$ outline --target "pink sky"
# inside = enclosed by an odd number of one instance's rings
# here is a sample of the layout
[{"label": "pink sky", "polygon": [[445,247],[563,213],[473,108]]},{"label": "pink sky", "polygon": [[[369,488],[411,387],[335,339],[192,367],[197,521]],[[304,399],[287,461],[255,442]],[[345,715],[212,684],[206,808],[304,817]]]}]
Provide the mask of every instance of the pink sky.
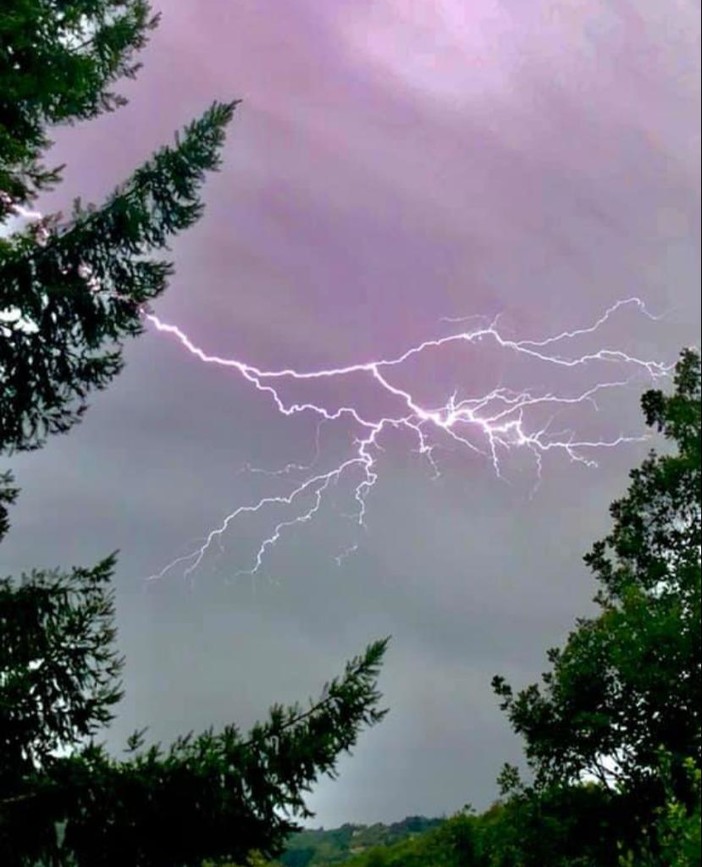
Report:
[{"label": "pink sky", "polygon": [[[51,200],[64,204],[75,194],[98,199],[213,99],[243,98],[231,127],[221,173],[206,185],[207,213],[201,223],[173,245],[177,274],[156,312],[183,327],[206,349],[264,366],[334,366],[399,352],[444,330],[440,318],[503,312],[504,327],[519,337],[539,337],[590,322],[617,299],[637,295],[666,318],[654,326],[627,312],[606,331],[607,342],[670,362],[684,344],[699,343],[699,11],[694,2],[533,2],[237,0],[170,0],[149,48],[126,110],[57,136],[56,159],[69,162],[65,184]],[[126,372],[94,405],[77,431],[16,462],[23,493],[4,552],[19,570],[43,562],[89,562],[120,545],[122,556],[118,584],[128,694],[118,735],[149,721],[157,738],[235,718],[246,725],[275,700],[305,698],[368,639],[392,632],[394,640],[383,683],[393,712],[378,730],[364,737],[336,783],[322,784],[313,802],[324,825],[450,812],[470,801],[482,808],[496,795],[495,775],[520,753],[489,691],[490,677],[499,671],[523,684],[544,669],[544,649],[561,640],[594,593],[579,558],[606,527],[608,505],[643,452],[635,447],[610,455],[595,472],[554,462],[537,496],[529,500],[531,484],[497,484],[487,468],[455,462],[438,486],[403,452],[388,455],[389,480],[376,491],[365,548],[338,570],[328,550],[345,538],[336,518],[325,519],[285,546],[256,592],[212,574],[186,589],[177,580],[146,592],[141,581],[235,505],[261,495],[263,480],[238,473],[245,462],[274,467],[310,456],[309,428],[287,427],[238,381],[197,367],[174,346],[151,332],[129,347]],[[615,433],[640,429],[638,386],[606,406],[597,423]],[[498,357],[477,356],[454,367],[471,385],[505,371]],[[255,539],[258,528],[245,526],[228,541],[224,572]]]}]

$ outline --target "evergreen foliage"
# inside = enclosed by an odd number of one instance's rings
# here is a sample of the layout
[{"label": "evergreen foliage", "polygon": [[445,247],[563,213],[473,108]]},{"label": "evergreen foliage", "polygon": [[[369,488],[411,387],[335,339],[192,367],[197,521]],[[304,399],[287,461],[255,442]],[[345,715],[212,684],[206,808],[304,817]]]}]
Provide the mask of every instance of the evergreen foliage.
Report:
[{"label": "evergreen foliage", "polygon": [[[37,448],[49,433],[65,432],[81,417],[89,391],[105,387],[121,368],[120,342],[141,332],[143,307],[162,292],[173,268],[152,253],[165,249],[169,238],[192,225],[203,214],[199,193],[206,174],[217,168],[225,131],[237,102],[215,103],[170,146],[161,149],[98,208],[75,202],[70,220],[58,214],[48,215],[24,232],[15,232],[0,245],[0,451]],[[0,189],[0,223],[61,179],[61,168],[46,170],[40,160],[50,143],[44,126],[90,118],[125,102],[106,89],[114,79],[139,69],[130,59],[157,22],[141,0],[117,2],[79,0],[58,4],[26,0],[7,0],[0,12]]]},{"label": "evergreen foliage", "polygon": [[[320,774],[334,774],[337,755],[353,746],[360,729],[382,719],[376,681],[386,642],[376,642],[348,664],[343,676],[328,683],[321,699],[306,708],[273,706],[267,720],[243,735],[234,725],[180,738],[169,747],[145,746],[143,733],[132,736],[127,760],[115,760],[95,738],[111,719],[122,693],[119,675],[123,661],[114,646],[114,600],[110,586],[115,560],[112,555],[91,569],[56,570],[0,580],[0,863],[5,867],[126,867],[201,867],[203,859],[244,859],[254,849],[266,856],[277,854],[299,817],[308,816],[304,797]],[[139,67],[132,59],[158,21],[144,0],[5,0],[0,7],[0,433],[0,454],[39,447],[49,434],[66,432],[82,417],[90,391],[105,387],[122,367],[122,340],[141,333],[144,308],[165,288],[172,266],[157,255],[174,235],[192,225],[202,215],[201,187],[207,173],[217,168],[225,131],[237,102],[215,103],[170,146],[162,148],[97,208],[76,202],[69,220],[56,213],[34,221],[30,229],[13,231],[12,218],[24,214],[39,194],[61,181],[61,167],[48,169],[43,162],[52,126],[90,119],[125,104],[109,87],[122,76],[133,77]],[[0,473],[0,538],[8,530],[8,508],[18,495],[10,473]]]},{"label": "evergreen foliage", "polygon": [[114,560],[110,558],[91,570],[74,569],[71,573],[32,573],[19,587],[7,579],[0,583],[0,835],[0,863],[13,867],[31,867],[40,863],[63,865],[200,866],[204,858],[244,860],[253,849],[273,857],[296,826],[293,818],[310,816],[303,799],[320,774],[334,775],[337,756],[354,745],[360,728],[378,723],[386,712],[378,708],[380,697],[375,684],[387,641],[375,642],[347,665],[343,676],[327,684],[320,699],[306,708],[273,706],[267,720],[244,735],[234,725],[180,738],[166,749],[157,744],[144,749],[143,733],[135,733],[129,744],[131,759],[116,761],[93,738],[113,718],[112,708],[122,695],[118,678],[122,660],[114,650],[113,600],[109,585]]}]

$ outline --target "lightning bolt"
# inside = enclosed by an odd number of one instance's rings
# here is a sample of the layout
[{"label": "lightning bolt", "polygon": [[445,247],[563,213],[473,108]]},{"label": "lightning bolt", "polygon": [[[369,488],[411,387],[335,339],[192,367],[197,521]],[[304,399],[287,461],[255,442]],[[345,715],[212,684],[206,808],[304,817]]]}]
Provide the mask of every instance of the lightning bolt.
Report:
[{"label": "lightning bolt", "polygon": [[[290,464],[271,475],[286,476],[302,471],[303,480],[294,482],[286,495],[268,496],[234,509],[204,537],[202,544],[185,555],[174,559],[149,580],[160,579],[180,565],[187,576],[197,570],[214,544],[219,544],[233,523],[245,515],[259,513],[270,507],[282,507],[287,514],[260,544],[250,567],[235,574],[255,575],[262,569],[266,556],[288,530],[307,524],[320,512],[330,487],[344,477],[357,478],[353,486],[354,521],[364,529],[367,497],[378,481],[377,457],[384,434],[390,430],[408,431],[415,440],[417,452],[428,461],[437,477],[441,471],[435,451],[448,443],[487,458],[498,478],[503,478],[502,455],[515,450],[526,450],[534,461],[538,486],[546,454],[558,451],[570,460],[591,467],[598,466],[591,453],[642,440],[646,437],[620,435],[608,440],[578,438],[572,431],[554,432],[549,429],[557,412],[569,406],[590,404],[597,410],[597,394],[628,385],[638,373],[653,381],[669,376],[673,366],[633,356],[622,350],[603,348],[584,354],[568,354],[567,347],[578,338],[592,337],[621,310],[632,307],[649,319],[657,320],[638,297],[613,303],[592,325],[562,332],[540,340],[509,340],[499,329],[499,317],[486,324],[422,342],[393,357],[318,370],[302,371],[291,368],[265,370],[243,361],[207,353],[177,326],[165,322],[148,310],[143,315],[156,331],[175,340],[183,349],[204,364],[229,369],[269,398],[282,417],[310,413],[318,419],[315,456],[309,465]],[[477,396],[459,398],[457,390],[433,406],[424,405],[412,391],[398,384],[399,374],[409,361],[456,346],[480,344],[487,341],[504,352],[567,370],[602,364],[628,375],[599,382],[573,395],[533,390],[514,391],[501,386]],[[361,375],[394,409],[368,413],[352,403],[334,406],[321,402],[295,400],[285,396],[286,387],[296,383],[348,380]],[[322,424],[347,421],[355,434],[350,452],[329,470],[316,469],[320,459],[319,429]],[[538,427],[528,421],[543,408],[552,410],[550,421]],[[335,559],[339,564],[359,547],[357,542],[344,549]],[[444,321],[465,322],[476,317]]]},{"label": "lightning bolt", "polygon": [[[366,499],[378,480],[377,454],[383,451],[382,436],[389,430],[407,430],[416,441],[416,452],[428,461],[436,478],[441,474],[436,452],[447,443],[487,458],[498,478],[504,478],[500,456],[518,449],[528,452],[536,467],[536,489],[541,478],[544,458],[549,452],[560,452],[573,462],[596,468],[593,452],[643,440],[647,437],[620,435],[609,440],[580,439],[570,430],[558,432],[549,430],[557,413],[568,407],[589,404],[597,411],[597,394],[629,385],[637,373],[653,381],[669,376],[674,366],[633,356],[620,349],[602,348],[586,354],[568,353],[567,347],[579,338],[593,337],[623,308],[633,308],[650,320],[660,319],[649,312],[641,299],[635,297],[617,301],[589,326],[561,332],[541,340],[515,340],[504,337],[499,328],[499,315],[489,323],[421,342],[396,357],[313,371],[299,371],[292,368],[264,370],[235,358],[225,358],[207,353],[176,325],[165,323],[145,304],[140,313],[158,332],[171,337],[202,363],[230,369],[268,397],[282,416],[312,414],[318,419],[313,460],[307,465],[291,463],[278,471],[242,468],[246,470],[290,479],[295,473],[304,475],[285,495],[264,497],[252,504],[239,506],[208,531],[199,547],[167,564],[149,580],[160,579],[181,565],[186,576],[196,571],[215,542],[222,548],[222,539],[236,519],[277,506],[287,510],[290,516],[277,522],[259,546],[250,568],[236,573],[254,575],[261,571],[266,554],[276,545],[287,530],[309,523],[320,511],[329,488],[345,476],[358,477],[353,488],[354,519],[360,529],[365,529]],[[628,374],[623,378],[602,380],[572,396],[550,391],[511,390],[501,386],[480,395],[459,399],[457,389],[434,406],[426,406],[409,389],[401,387],[396,379],[408,362],[451,346],[476,345],[488,341],[502,351],[568,371],[600,363]],[[369,414],[352,404],[332,408],[319,402],[285,399],[286,384],[344,380],[361,375],[396,409]],[[320,431],[323,424],[349,420],[355,432],[350,453],[329,470],[317,470],[321,457]],[[40,212],[22,206],[0,190],[0,200],[16,218],[30,223],[40,244],[46,243],[50,233]],[[19,310],[0,310],[0,328],[36,329],[34,322],[22,320]],[[87,265],[78,268],[89,292],[98,293],[104,291]],[[339,565],[359,548],[358,541],[346,546],[334,559]],[[533,419],[541,410],[552,408],[550,420],[538,427]],[[452,324],[485,320],[480,316],[442,319]]]}]

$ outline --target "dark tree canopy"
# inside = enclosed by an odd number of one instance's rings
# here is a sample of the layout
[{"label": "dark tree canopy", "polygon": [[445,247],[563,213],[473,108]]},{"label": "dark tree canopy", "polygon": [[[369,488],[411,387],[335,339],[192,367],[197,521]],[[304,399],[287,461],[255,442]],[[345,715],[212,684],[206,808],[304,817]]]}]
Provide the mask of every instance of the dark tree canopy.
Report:
[{"label": "dark tree canopy", "polygon": [[9,867],[34,867],[37,863],[115,867],[200,867],[204,859],[243,861],[253,849],[269,856],[277,854],[295,825],[294,818],[309,816],[304,797],[321,774],[334,774],[338,755],[354,746],[360,729],[378,723],[384,716],[375,682],[387,641],[375,642],[347,665],[344,675],[326,685],[321,698],[306,708],[273,706],[268,719],[244,735],[233,725],[181,738],[165,749],[157,745],[145,748],[143,734],[136,734],[130,741],[131,758],[116,761],[94,738],[110,720],[122,694],[119,675],[123,661],[114,648],[113,599],[110,582],[114,559],[110,557],[92,569],[75,569],[68,573],[32,573],[17,586],[9,580],[0,581],[0,863]]},{"label": "dark tree canopy", "polygon": [[631,800],[632,809],[654,809],[666,795],[692,805],[694,798],[688,764],[702,768],[701,727],[700,555],[702,550],[700,472],[700,355],[687,349],[676,367],[674,392],[648,391],[641,401],[647,423],[661,431],[673,447],[660,454],[652,451],[641,467],[632,471],[629,492],[611,506],[613,530],[584,558],[601,586],[595,600],[601,610],[599,616],[579,619],[564,648],[548,652],[552,669],[543,676],[543,685],[532,685],[516,694],[499,676],[493,683],[515,731],[525,738],[527,759],[533,771],[537,790],[578,783],[587,774]]},{"label": "dark tree canopy", "polygon": [[[31,205],[39,194],[60,182],[62,167],[45,168],[43,160],[51,142],[47,132],[53,127],[91,119],[126,102],[109,88],[121,77],[133,77],[140,66],[132,59],[158,21],[144,0],[66,0],[60,3],[37,0],[5,0],[0,6],[0,454],[39,447],[49,433],[65,432],[82,417],[90,391],[104,388],[122,367],[122,340],[141,333],[143,308],[163,291],[172,269],[158,254],[175,234],[192,225],[203,214],[199,193],[207,172],[217,169],[224,133],[238,102],[215,103],[169,147],[164,147],[117,188],[102,206],[84,206],[77,200],[70,218],[50,213],[24,230],[11,232],[9,220]],[[10,475],[0,475],[0,539],[7,529],[7,507],[13,495]]]},{"label": "dark tree canopy", "polygon": [[[172,266],[152,254],[165,248],[169,238],[192,225],[203,214],[199,193],[207,172],[217,169],[225,129],[237,103],[215,103],[170,146],[164,148],[123,183],[100,208],[75,203],[70,220],[54,214],[0,241],[0,397],[0,451],[34,448],[50,433],[66,431],[80,418],[89,391],[105,387],[121,367],[120,341],[141,331],[143,307],[164,290]],[[40,161],[49,145],[46,128],[91,118],[124,104],[125,100],[107,89],[117,78],[134,75],[139,66],[131,60],[157,22],[143,0],[80,0],[52,4],[35,0],[5,0],[0,11],[0,223],[61,179],[61,168],[47,170]]]},{"label": "dark tree canopy", "polygon": [[113,556],[91,570],[73,569],[67,576],[56,572],[35,572],[18,586],[7,579],[0,580],[0,678],[0,788],[12,792],[22,788],[24,780],[51,761],[56,752],[76,747],[112,720],[111,707],[122,697],[117,680],[123,662],[111,646],[114,638],[112,594],[106,589],[114,566]]},{"label": "dark tree canopy", "polygon": [[12,212],[12,204],[28,205],[38,192],[54,185],[61,178],[61,167],[48,170],[41,160],[51,142],[46,132],[48,127],[92,118],[125,104],[126,99],[108,89],[117,79],[134,77],[141,64],[133,62],[133,54],[145,45],[148,32],[158,24],[158,16],[152,16],[148,3],[143,0],[62,0],[58,2],[39,2],[35,0],[4,0],[0,10],[0,190],[6,194],[0,204],[0,221]]},{"label": "dark tree canopy", "polygon": [[41,444],[47,434],[66,431],[81,417],[89,390],[105,387],[121,368],[120,341],[142,331],[142,307],[162,292],[172,268],[169,263],[144,255],[164,248],[169,237],[193,224],[203,213],[197,196],[206,171],[216,167],[224,129],[235,105],[215,105],[199,120],[190,125],[174,147],[164,148],[143,166],[98,209],[75,206],[72,220],[66,224],[53,217],[43,221],[48,232],[40,244],[35,232],[21,233],[0,248],[0,309],[15,311],[16,323],[0,325],[4,333],[0,348],[0,449],[28,449]]}]

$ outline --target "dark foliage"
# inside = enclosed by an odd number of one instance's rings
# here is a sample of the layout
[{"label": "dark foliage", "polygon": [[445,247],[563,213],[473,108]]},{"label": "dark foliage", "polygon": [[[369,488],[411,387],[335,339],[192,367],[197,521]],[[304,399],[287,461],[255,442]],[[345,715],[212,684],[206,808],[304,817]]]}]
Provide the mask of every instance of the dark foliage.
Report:
[{"label": "dark foliage", "polygon": [[[702,544],[700,474],[700,355],[688,349],[677,364],[673,395],[653,390],[644,395],[642,404],[647,423],[662,432],[675,448],[661,455],[652,451],[641,467],[632,471],[628,494],[612,505],[613,529],[585,558],[601,586],[595,600],[602,610],[598,617],[579,619],[564,648],[549,651],[552,669],[543,676],[543,686],[532,685],[516,694],[501,677],[492,681],[515,730],[525,738],[527,760],[534,773],[536,792],[574,784],[588,774],[604,788],[621,795],[637,828],[651,828],[665,800],[673,799],[694,808],[695,794],[685,762],[692,760],[696,769],[702,766],[701,744],[700,555]],[[516,776],[507,768],[505,788],[515,790]]]},{"label": "dark foliage", "polygon": [[118,676],[122,661],[114,649],[113,602],[109,581],[114,562],[111,557],[91,570],[74,569],[70,574],[34,573],[17,586],[5,579],[0,586],[0,864],[25,867],[41,862],[64,865],[160,865],[201,865],[204,858],[242,860],[254,849],[267,856],[276,855],[295,826],[293,818],[310,816],[303,797],[320,774],[333,774],[338,754],[353,747],[360,729],[382,720],[376,681],[386,642],[376,642],[346,666],[345,675],[326,684],[322,698],[307,708],[274,706],[266,722],[257,725],[244,737],[235,726],[181,738],[169,747],[143,747],[143,736],[135,735],[130,744],[131,758],[117,762],[93,738],[110,719],[121,692]]},{"label": "dark foliage", "polygon": [[[172,266],[153,254],[165,248],[169,238],[193,224],[203,212],[199,192],[207,173],[217,168],[225,131],[237,102],[215,103],[169,147],[165,147],[121,185],[100,208],[76,203],[70,220],[52,213],[28,228],[0,238],[0,453],[37,448],[49,433],[65,432],[82,417],[90,390],[104,388],[122,367],[121,341],[141,332],[144,307],[164,290]],[[38,194],[60,182],[62,167],[47,169],[42,160],[51,143],[46,131],[53,126],[89,119],[126,103],[109,88],[119,77],[133,77],[140,66],[132,59],[158,21],[144,0],[64,0],[61,4],[39,0],[5,0],[0,6],[0,226],[32,203]],[[7,507],[13,496],[10,476],[0,476],[0,539],[7,528]]]},{"label": "dark foliage", "polygon": [[[110,583],[115,558],[110,557],[92,569],[46,572],[0,581],[0,865],[11,867],[42,865],[140,867],[200,867],[204,858],[244,860],[254,848],[266,855],[277,853],[299,817],[307,816],[304,796],[320,774],[334,774],[337,756],[354,745],[359,730],[382,719],[375,679],[387,642],[377,642],[348,664],[343,676],[327,685],[323,697],[309,708],[273,706],[268,719],[243,736],[235,726],[183,737],[167,748],[145,746],[141,735],[133,736],[128,759],[117,761],[95,740],[121,696],[121,659],[114,648],[113,600]],[[47,168],[43,162],[51,126],[89,119],[125,104],[109,87],[122,76],[132,77],[138,68],[133,59],[157,21],[143,0],[6,0],[0,6],[0,224],[6,232],[0,239],[0,454],[39,447],[49,434],[65,432],[82,417],[90,391],[105,387],[120,370],[122,340],[140,333],[146,306],[165,288],[172,266],[156,256],[174,235],[192,225],[202,215],[201,187],[207,173],[217,168],[225,131],[237,102],[215,103],[170,146],[161,149],[99,207],[75,204],[70,220],[57,213],[33,222],[31,229],[7,234],[7,220],[23,213],[39,194],[61,180],[61,168]],[[7,508],[17,496],[10,473],[0,474],[0,538],[8,529]]]}]

